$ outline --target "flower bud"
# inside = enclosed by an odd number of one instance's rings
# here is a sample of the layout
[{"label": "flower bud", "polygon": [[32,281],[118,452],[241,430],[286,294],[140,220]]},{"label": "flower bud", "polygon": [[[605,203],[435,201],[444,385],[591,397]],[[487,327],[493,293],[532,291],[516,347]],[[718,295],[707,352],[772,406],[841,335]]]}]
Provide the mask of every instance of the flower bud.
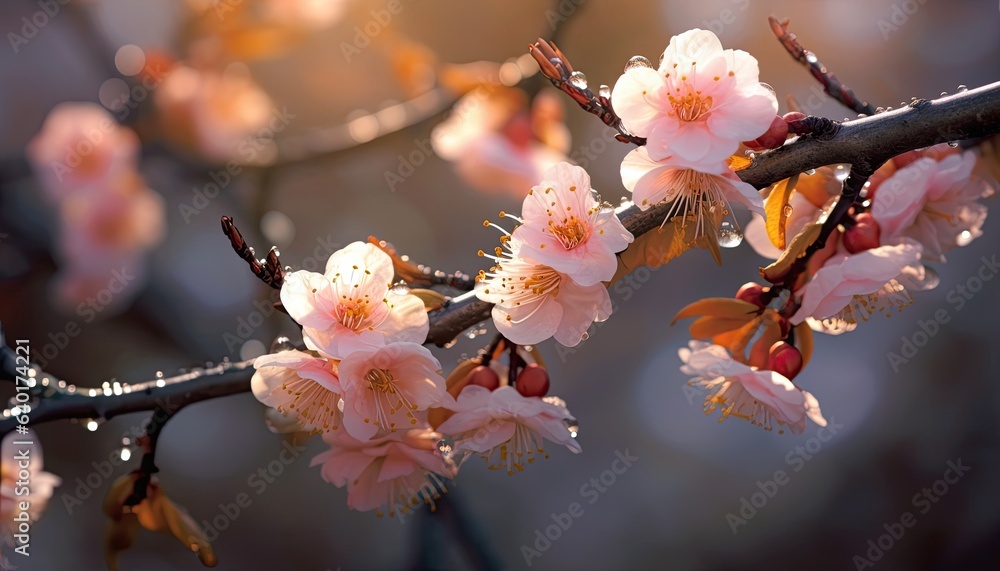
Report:
[{"label": "flower bud", "polygon": [[753,141],[756,145],[765,149],[774,149],[783,145],[788,135],[789,131],[788,123],[781,117],[775,116],[771,125],[765,133]]},{"label": "flower bud", "polygon": [[529,397],[541,397],[548,393],[550,383],[548,375],[545,368],[533,363],[528,365],[518,374],[515,384],[517,390],[522,396]]},{"label": "flower bud", "polygon": [[765,368],[782,375],[790,380],[794,379],[802,369],[803,365],[803,359],[799,350],[790,344],[784,341],[778,341],[771,346]]},{"label": "flower bud", "polygon": [[751,303],[762,309],[766,307],[767,303],[764,303],[763,296],[765,292],[765,288],[761,285],[754,282],[747,282],[736,293],[735,298],[744,301]]},{"label": "flower bud", "polygon": [[782,120],[787,124],[796,121],[800,121],[806,118],[805,114],[801,112],[789,112],[782,115]]},{"label": "flower bud", "polygon": [[481,386],[491,391],[497,389],[500,385],[500,381],[499,377],[495,371],[489,367],[480,365],[474,369],[470,374],[468,384]]},{"label": "flower bud", "polygon": [[877,223],[870,213],[862,213],[855,217],[855,225],[845,231],[843,237],[843,243],[848,252],[855,254],[879,246],[880,229]]}]

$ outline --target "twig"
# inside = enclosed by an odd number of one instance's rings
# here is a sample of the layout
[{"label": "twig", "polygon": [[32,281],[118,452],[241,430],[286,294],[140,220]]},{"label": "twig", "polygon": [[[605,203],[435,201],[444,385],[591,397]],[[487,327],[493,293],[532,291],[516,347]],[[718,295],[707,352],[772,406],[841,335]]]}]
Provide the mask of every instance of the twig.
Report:
[{"label": "twig", "polygon": [[789,19],[786,18],[780,21],[772,15],[768,17],[772,31],[792,57],[807,67],[811,73],[823,86],[826,93],[839,102],[859,114],[872,115],[876,114],[876,109],[866,101],[860,100],[852,89],[840,82],[838,78],[823,65],[814,53],[804,48],[798,41],[796,36],[788,31]]},{"label": "twig", "polygon": [[[759,155],[749,167],[737,173],[741,179],[757,188],[762,188],[801,172],[831,164],[850,163],[858,173],[871,172],[886,160],[904,152],[951,140],[985,136],[1000,132],[1000,82],[932,101],[918,101],[904,108],[843,123],[835,135],[825,140],[811,136],[805,136],[776,150]],[[251,360],[171,378],[163,387],[156,387],[156,381],[133,385],[132,393],[92,397],[76,394],[44,399],[31,411],[32,423],[69,418],[110,418],[121,414],[154,409],[158,401],[172,398],[188,403],[250,391]],[[477,300],[473,291],[452,299],[442,308],[430,314],[431,326],[426,342],[445,345],[466,329],[490,318],[491,304]],[[659,204],[643,212],[633,205],[621,209],[618,214],[626,228],[637,236],[658,227],[669,210],[669,204]],[[14,427],[13,419],[5,418],[0,421],[0,433],[6,433]]]}]

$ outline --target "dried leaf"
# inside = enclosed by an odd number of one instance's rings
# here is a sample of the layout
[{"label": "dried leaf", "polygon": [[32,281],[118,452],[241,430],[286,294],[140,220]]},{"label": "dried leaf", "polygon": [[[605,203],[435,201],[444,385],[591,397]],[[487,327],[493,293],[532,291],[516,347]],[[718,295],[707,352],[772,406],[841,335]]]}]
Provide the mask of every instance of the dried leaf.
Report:
[{"label": "dried leaf", "polygon": [[131,514],[126,514],[120,521],[109,521],[105,529],[104,538],[104,544],[105,562],[109,571],[118,571],[118,557],[120,553],[130,548],[133,544],[139,528],[137,518]]},{"label": "dried leaf", "polygon": [[836,177],[836,170],[830,166],[825,166],[814,170],[816,171],[811,174],[804,173],[799,175],[798,182],[794,185],[796,192],[804,197],[817,208],[822,208],[831,198],[839,195],[842,189],[842,184]]},{"label": "dried leaf", "polygon": [[671,325],[675,324],[678,320],[696,316],[705,316],[729,318],[741,318],[745,321],[756,316],[759,309],[757,305],[741,300],[733,298],[707,298],[693,302],[678,312],[671,321]]},{"label": "dried leaf", "polygon": [[818,237],[822,227],[820,223],[812,223],[805,226],[792,240],[779,259],[768,266],[760,269],[760,275],[772,283],[781,283],[783,279],[794,262],[805,253],[807,249]]},{"label": "dried leaf", "polygon": [[731,171],[739,171],[748,168],[752,164],[753,160],[737,153],[726,159],[726,161]]},{"label": "dried leaf", "polygon": [[802,356],[803,364],[803,368],[807,365],[811,358],[814,346],[814,342],[813,331],[807,322],[803,322],[796,326],[794,330],[795,336],[795,344]]},{"label": "dried leaf", "polygon": [[427,311],[430,311],[441,308],[447,300],[445,296],[433,290],[427,289],[421,289],[411,289],[409,293],[419,298],[424,304]]},{"label": "dried leaf", "polygon": [[796,175],[790,178],[776,183],[764,203],[766,218],[766,230],[769,238],[774,246],[783,250],[786,246],[786,225],[790,212],[786,213],[786,209],[790,211],[789,201],[800,176]]},{"label": "dried leaf", "polygon": [[629,247],[618,255],[624,267],[624,273],[620,264],[619,271],[611,283],[628,273],[644,265],[655,268],[667,263],[692,247],[696,246],[695,234],[696,228],[696,220],[693,216],[686,219],[675,217],[659,229],[647,232],[637,237]]},{"label": "dried leaf", "polygon": [[690,325],[689,332],[692,338],[697,339],[710,339],[727,332],[739,330],[748,322],[752,320],[755,316],[749,316],[746,318],[733,318],[704,316],[697,319]]}]

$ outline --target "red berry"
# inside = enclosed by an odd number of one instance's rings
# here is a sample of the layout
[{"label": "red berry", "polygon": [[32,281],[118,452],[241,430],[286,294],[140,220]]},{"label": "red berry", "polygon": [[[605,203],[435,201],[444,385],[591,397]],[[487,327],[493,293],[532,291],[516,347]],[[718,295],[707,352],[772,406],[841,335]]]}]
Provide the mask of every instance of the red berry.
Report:
[{"label": "red berry", "polygon": [[855,216],[855,225],[845,231],[843,237],[843,243],[848,252],[853,253],[858,253],[879,246],[880,230],[878,224],[870,213],[863,213]]},{"label": "red berry", "polygon": [[763,286],[754,282],[748,282],[739,289],[735,296],[736,298],[753,304],[762,309],[767,307],[762,298],[765,291]]},{"label": "red berry", "polygon": [[806,118],[806,114],[799,112],[788,112],[783,115],[782,119],[786,124],[795,121],[800,121]]},{"label": "red berry", "polygon": [[778,373],[791,380],[800,372],[803,366],[803,359],[799,350],[790,344],[784,341],[778,341],[771,346],[767,360],[766,369]]},{"label": "red berry", "polygon": [[788,123],[781,117],[775,116],[770,126],[766,132],[755,140],[758,145],[767,149],[774,149],[783,145],[788,135],[789,131]]},{"label": "red berry", "polygon": [[515,384],[517,390],[522,396],[529,397],[542,397],[548,393],[550,382],[546,369],[534,363],[528,365],[519,374],[516,379]]},{"label": "red berry", "polygon": [[481,386],[491,391],[497,389],[500,385],[500,380],[496,372],[489,367],[480,365],[471,371],[468,384]]}]

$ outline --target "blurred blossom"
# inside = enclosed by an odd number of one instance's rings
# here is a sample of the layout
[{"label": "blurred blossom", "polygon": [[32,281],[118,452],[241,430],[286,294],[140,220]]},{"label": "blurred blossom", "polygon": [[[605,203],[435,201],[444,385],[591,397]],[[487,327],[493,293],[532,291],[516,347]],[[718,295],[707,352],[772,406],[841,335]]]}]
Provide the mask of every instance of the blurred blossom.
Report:
[{"label": "blurred blossom", "polygon": [[299,25],[315,29],[325,28],[338,22],[344,15],[349,5],[352,0],[267,0],[262,7],[266,18],[277,23],[287,25]]},{"label": "blurred blossom", "polygon": [[242,157],[246,161],[249,153],[256,155],[259,145],[255,144],[257,139],[274,134],[266,129],[272,114],[272,102],[266,93],[247,75],[238,73],[222,73],[212,70],[197,69],[184,65],[178,65],[167,74],[155,95],[156,104],[161,116],[161,126],[166,136],[179,145],[189,148],[210,160],[225,161]]},{"label": "blurred blossom", "polygon": [[161,196],[148,188],[137,170],[139,141],[134,132],[119,125],[110,114],[98,105],[89,103],[63,103],[51,112],[42,129],[28,145],[27,153],[48,199],[57,209],[59,229],[54,255],[61,268],[54,288],[57,300],[69,308],[77,308],[80,303],[92,300],[101,307],[92,307],[93,315],[104,312],[110,304],[120,307],[138,292],[137,282],[142,280],[145,253],[161,242],[165,233],[165,204]]},{"label": "blurred blossom", "polygon": [[111,186],[113,181],[122,172],[132,169],[138,157],[139,139],[132,130],[119,126],[112,115],[99,105],[93,103],[67,102],[58,105],[49,113],[40,131],[27,145],[26,153],[48,198],[53,202],[59,202],[71,193],[99,192]]},{"label": "blurred blossom", "polygon": [[482,85],[464,96],[456,105],[450,117],[433,130],[432,141],[435,152],[444,159],[455,163],[457,172],[469,185],[486,192],[504,191],[520,198],[542,177],[543,173],[556,164],[567,160],[566,154],[570,145],[570,136],[565,125],[562,105],[555,93],[545,92],[538,95],[529,107],[526,96],[521,90],[493,85]]}]

